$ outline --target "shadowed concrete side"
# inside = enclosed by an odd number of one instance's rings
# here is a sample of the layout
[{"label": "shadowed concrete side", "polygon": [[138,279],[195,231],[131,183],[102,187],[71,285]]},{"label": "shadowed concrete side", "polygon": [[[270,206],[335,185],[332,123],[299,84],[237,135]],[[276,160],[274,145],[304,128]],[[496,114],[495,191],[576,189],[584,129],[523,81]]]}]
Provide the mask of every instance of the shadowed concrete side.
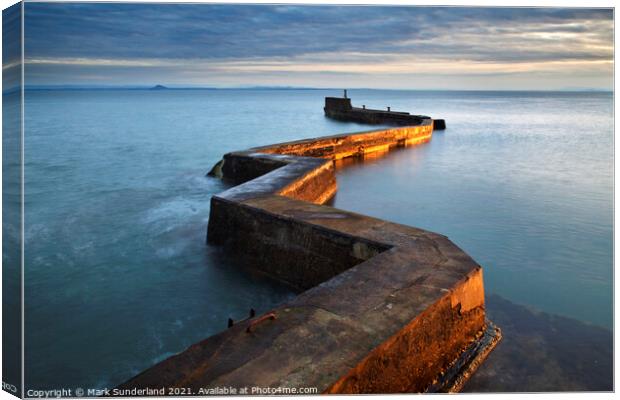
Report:
[{"label": "shadowed concrete side", "polygon": [[[347,98],[345,89],[343,98],[333,97],[326,97],[324,111],[326,116],[333,119],[344,121],[349,121],[367,124],[384,124],[402,126],[409,126],[420,125],[425,120],[430,120],[430,117],[422,115],[412,115],[408,112],[392,111],[388,105],[387,110],[370,109],[363,105],[362,108],[352,106],[350,98]],[[432,123],[434,130],[442,130],[446,129],[445,120],[441,119],[433,119]]]},{"label": "shadowed concrete side", "polygon": [[119,387],[124,389],[171,387],[189,388],[198,396],[200,388],[231,387],[295,388],[311,387],[322,393],[389,393],[451,390],[463,372],[478,364],[498,339],[496,334],[490,341],[485,316],[482,268],[445,236],[322,205],[336,192],[333,160],[429,141],[432,134],[432,120],[425,120],[421,125],[290,142],[226,154],[211,172],[240,185],[212,197],[207,240],[242,255],[255,268],[304,292],[291,301],[263,315],[242,322],[197,344],[149,369]]}]

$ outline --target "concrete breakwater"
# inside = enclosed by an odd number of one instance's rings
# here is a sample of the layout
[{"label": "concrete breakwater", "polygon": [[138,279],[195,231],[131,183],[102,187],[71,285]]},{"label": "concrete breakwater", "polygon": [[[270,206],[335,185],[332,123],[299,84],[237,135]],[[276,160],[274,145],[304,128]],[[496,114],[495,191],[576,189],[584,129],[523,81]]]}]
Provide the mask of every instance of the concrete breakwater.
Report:
[{"label": "concrete breakwater", "polygon": [[241,255],[256,269],[302,291],[298,297],[266,313],[238,323],[141,373],[119,388],[180,388],[184,391],[170,393],[201,395],[206,388],[235,388],[238,395],[245,388],[270,388],[270,394],[306,394],[300,388],[308,388],[319,393],[377,393],[455,391],[460,387],[498,341],[500,334],[485,318],[482,268],[446,237],[442,235],[345,211],[323,205],[337,190],[333,160],[422,143],[432,139],[432,120],[423,120],[420,125],[295,141],[226,154],[210,173],[239,184],[212,197],[207,239],[208,243],[222,246]]},{"label": "concrete breakwater", "polygon": [[[356,122],[366,124],[382,124],[404,126],[420,125],[423,120],[431,119],[430,117],[422,115],[411,115],[410,113],[401,111],[392,111],[388,105],[387,110],[368,109],[364,104],[361,108],[352,106],[351,99],[347,97],[347,91],[344,89],[344,97],[326,97],[325,100],[324,112],[327,117],[338,120]],[[433,130],[442,130],[446,129],[445,119],[432,119]]]}]

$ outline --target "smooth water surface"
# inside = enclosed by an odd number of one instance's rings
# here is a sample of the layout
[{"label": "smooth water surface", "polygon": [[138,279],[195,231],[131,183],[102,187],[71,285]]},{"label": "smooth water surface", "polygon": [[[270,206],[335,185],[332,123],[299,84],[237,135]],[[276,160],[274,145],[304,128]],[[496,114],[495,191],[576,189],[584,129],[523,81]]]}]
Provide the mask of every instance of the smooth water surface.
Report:
[{"label": "smooth water surface", "polygon": [[430,143],[343,168],[338,175],[339,188],[334,206],[445,234],[484,267],[485,290],[521,304],[533,306],[545,311],[612,328],[613,258],[613,97],[607,93],[437,93],[419,96],[395,91],[380,99],[361,93],[353,98],[366,103],[386,102],[397,109],[415,110],[446,119],[448,130],[435,132]]},{"label": "smooth water surface", "polygon": [[[371,129],[367,126],[331,121],[323,117],[323,96],[341,93],[327,90],[223,90],[101,91],[28,91],[25,96],[26,262],[26,388],[111,387],[170,355],[225,328],[227,318],[244,319],[250,307],[262,312],[295,295],[292,291],[242,268],[218,249],[204,245],[211,195],[225,189],[222,182],[204,175],[225,152],[282,141]],[[607,94],[351,91],[352,102],[378,108],[384,106],[445,118],[449,130],[435,133],[431,143],[339,169],[336,206],[446,234],[485,267],[485,289],[517,303],[606,327],[611,327],[612,265],[612,96]]]},{"label": "smooth water surface", "polygon": [[365,103],[388,103],[399,109],[414,110],[446,119],[448,130],[435,132],[430,143],[417,147],[393,152],[383,157],[341,163],[338,178],[339,190],[333,202],[335,206],[445,234],[484,267],[487,314],[503,331],[503,339],[463,390],[471,392],[526,391],[613,391],[613,159],[613,96],[606,93],[429,93],[415,95],[406,92],[376,93],[360,92],[354,97]]},{"label": "smooth water surface", "polygon": [[205,246],[210,196],[225,189],[220,181],[204,175],[226,152],[274,142],[369,128],[358,125],[336,123],[322,117],[322,93],[312,91],[290,92],[214,90],[162,91],[98,91],[30,91],[26,93],[25,179],[26,183],[25,263],[26,365],[27,389],[110,387],[126,380],[142,370],[204,338],[225,329],[228,317],[239,319],[247,317],[250,307],[262,312],[295,295],[292,291],[242,269],[217,248]]}]

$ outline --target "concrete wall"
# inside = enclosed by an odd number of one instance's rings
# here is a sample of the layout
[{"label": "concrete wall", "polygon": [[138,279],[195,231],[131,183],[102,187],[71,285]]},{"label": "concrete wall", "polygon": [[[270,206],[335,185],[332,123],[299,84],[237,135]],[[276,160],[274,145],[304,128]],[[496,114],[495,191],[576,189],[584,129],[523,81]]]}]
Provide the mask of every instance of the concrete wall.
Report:
[{"label": "concrete wall", "polygon": [[290,142],[227,154],[212,172],[240,184],[212,198],[207,241],[243,255],[253,267],[304,292],[290,302],[272,310],[271,318],[244,321],[162,362],[122,385],[125,389],[151,387],[182,387],[194,390],[207,387],[313,387],[324,393],[383,393],[449,390],[462,372],[479,362],[498,339],[488,341],[492,345],[481,346],[482,339],[490,335],[485,317],[482,269],[473,259],[442,235],[321,205],[336,191],[333,160],[389,150],[394,147],[423,143],[432,137],[432,120],[422,125]]}]

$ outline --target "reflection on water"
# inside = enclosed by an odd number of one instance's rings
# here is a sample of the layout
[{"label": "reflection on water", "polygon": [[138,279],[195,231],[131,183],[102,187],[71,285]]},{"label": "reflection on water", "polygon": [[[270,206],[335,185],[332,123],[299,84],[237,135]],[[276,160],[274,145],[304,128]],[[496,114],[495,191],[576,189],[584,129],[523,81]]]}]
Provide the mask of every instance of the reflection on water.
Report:
[{"label": "reflection on water", "polygon": [[32,388],[85,387],[98,388],[115,386],[158,361],[226,328],[227,318],[244,319],[251,307],[262,313],[293,296],[289,289],[242,269],[215,246],[204,246],[211,196],[226,189],[221,181],[203,176],[224,153],[265,144],[363,129],[360,125],[335,123],[323,117],[322,102],[329,91],[191,90],[149,91],[134,90],[90,91],[53,90],[26,92],[25,174],[26,178],[25,331],[26,386]]},{"label": "reflection on water", "polygon": [[[513,303],[495,293],[486,297],[487,317],[502,329],[502,340],[463,388],[463,392],[538,392],[561,391],[613,391],[613,334],[611,330],[569,318],[543,312],[531,306],[527,307]],[[364,169],[383,168],[381,157],[407,157],[407,162],[411,161],[409,149],[396,148],[389,154],[382,153],[377,157],[351,158],[337,161],[336,165],[341,176],[360,168]],[[341,190],[345,193],[357,182],[338,178],[346,183]],[[390,204],[398,194],[391,192],[385,195],[385,204]],[[344,201],[337,202],[338,193],[328,204],[345,207]],[[382,193],[371,189],[365,201]],[[361,181],[362,186],[369,182]]]},{"label": "reflection on water", "polygon": [[[225,189],[221,182],[203,175],[226,152],[290,140],[366,130],[369,126],[331,121],[323,116],[323,97],[341,94],[330,90],[172,90],[160,91],[26,91],[26,110],[25,337],[26,385],[33,388],[82,387],[99,388],[118,384],[155,362],[225,328],[228,317],[243,318],[251,307],[263,312],[293,295],[289,290],[245,271],[214,247],[204,245],[211,196]],[[424,92],[351,90],[356,104],[390,104],[395,108],[447,119],[448,130],[436,134],[429,144],[392,153],[382,158],[367,157],[362,168],[354,164],[338,172],[337,207],[446,234],[485,267],[485,289],[520,304],[609,327],[611,323],[613,98],[607,93]],[[566,335],[580,354],[580,338]]]},{"label": "reflection on water", "polygon": [[609,330],[582,323],[576,320],[536,311],[510,302],[497,295],[490,295],[486,300],[487,316],[502,329],[503,339],[465,386],[463,392],[534,392],[557,391],[613,391],[613,334]]},{"label": "reflection on water", "polygon": [[[485,93],[426,100],[426,105],[433,105],[435,110],[429,114],[447,118],[448,130],[435,132],[429,143],[388,154],[384,157],[368,159],[362,164],[351,163],[337,172],[338,190],[333,203],[336,207],[445,234],[485,268],[485,287],[488,293],[496,293],[518,304],[533,306],[541,310],[610,328],[612,324],[613,168],[613,119],[612,98],[609,94],[531,93]],[[424,102],[394,95],[402,101],[400,109],[414,110],[414,104]],[[479,100],[479,106],[467,102],[468,98]],[[583,120],[584,111],[591,117]]]},{"label": "reflection on water", "polygon": [[[483,266],[489,316],[503,331],[504,339],[467,386],[467,391],[531,391],[612,390],[613,251],[613,97],[605,93],[510,93],[488,92],[433,96],[416,99],[397,92],[390,101],[401,109],[421,111],[447,120],[447,130],[434,132],[432,140],[427,144],[394,151],[384,157],[338,163],[338,191],[331,203],[336,207],[444,234]],[[363,93],[361,101],[370,103]]]}]

